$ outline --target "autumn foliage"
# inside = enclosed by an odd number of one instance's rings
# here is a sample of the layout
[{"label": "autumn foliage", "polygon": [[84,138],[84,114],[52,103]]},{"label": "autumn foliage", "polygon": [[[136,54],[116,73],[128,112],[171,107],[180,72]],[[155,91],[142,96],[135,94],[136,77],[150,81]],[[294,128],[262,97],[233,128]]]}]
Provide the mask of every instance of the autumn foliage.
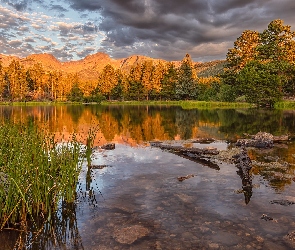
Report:
[{"label": "autumn foliage", "polygon": [[234,44],[234,48],[229,49],[227,56],[227,71],[222,75],[224,83],[231,87],[236,97],[245,96],[245,100],[249,102],[254,103],[260,106],[273,106],[275,102],[280,101],[283,97],[294,98],[295,92],[295,32],[291,31],[291,27],[285,24],[281,19],[272,21],[264,31],[260,33],[256,31],[245,30],[237,39]]},{"label": "autumn foliage", "polygon": [[26,60],[30,65],[23,65],[20,61],[14,60],[8,65],[0,65],[0,101],[31,101],[38,100],[88,102],[99,102],[104,99],[111,100],[190,100],[213,101],[233,101],[242,100],[259,105],[272,105],[284,97],[293,98],[295,94],[295,32],[291,31],[291,27],[279,19],[271,22],[263,32],[245,30],[234,43],[234,47],[228,50],[226,62],[218,61],[203,63],[194,63],[188,53],[181,62],[169,62],[162,60],[156,60],[141,56],[134,56],[129,60],[113,61],[105,54],[100,54],[89,56],[80,62],[62,64],[56,60],[52,61],[52,57],[43,55],[43,59],[50,59],[52,63],[36,62],[33,56]]}]

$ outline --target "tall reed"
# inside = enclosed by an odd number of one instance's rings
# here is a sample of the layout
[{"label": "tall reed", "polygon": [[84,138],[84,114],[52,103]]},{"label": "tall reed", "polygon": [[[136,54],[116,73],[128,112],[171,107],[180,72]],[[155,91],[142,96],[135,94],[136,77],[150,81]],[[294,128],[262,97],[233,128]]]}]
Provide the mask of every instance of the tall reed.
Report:
[{"label": "tall reed", "polygon": [[24,124],[2,123],[0,127],[0,230],[16,223],[26,224],[27,221],[40,216],[49,220],[58,207],[61,202],[73,202],[75,199],[77,181],[85,155],[80,153],[81,146],[74,133],[70,141],[71,142],[57,143],[54,136],[44,130],[36,128],[33,124]]}]

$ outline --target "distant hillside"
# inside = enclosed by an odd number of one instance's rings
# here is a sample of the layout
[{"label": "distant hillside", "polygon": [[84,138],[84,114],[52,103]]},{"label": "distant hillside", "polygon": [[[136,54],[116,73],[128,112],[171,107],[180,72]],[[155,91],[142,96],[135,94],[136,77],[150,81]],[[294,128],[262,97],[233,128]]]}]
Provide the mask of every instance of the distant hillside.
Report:
[{"label": "distant hillside", "polygon": [[200,77],[206,77],[215,76],[223,72],[224,67],[226,63],[226,61],[224,60],[216,60],[214,61],[201,63],[197,63],[196,62],[195,67],[197,71],[197,75]]},{"label": "distant hillside", "polygon": [[[105,53],[100,52],[95,54],[87,56],[83,59],[75,61],[61,62],[52,55],[50,54],[32,54],[25,58],[19,58],[15,56],[9,56],[0,54],[0,60],[5,68],[14,60],[19,61],[26,68],[30,68],[35,64],[40,63],[45,71],[60,71],[68,73],[77,73],[81,78],[88,79],[97,79],[100,73],[106,65],[110,64],[116,69],[120,69],[124,72],[129,72],[132,67],[137,64],[142,63],[145,61],[152,61],[156,64],[160,62],[168,62],[161,59],[155,59],[148,57],[140,55],[134,55],[127,58],[119,59],[112,59]],[[194,65],[197,71],[198,76],[206,77],[209,76],[213,76],[221,72],[225,61],[213,61],[203,63],[199,62],[195,62]],[[179,61],[172,61],[176,66],[180,66],[181,62]]]}]

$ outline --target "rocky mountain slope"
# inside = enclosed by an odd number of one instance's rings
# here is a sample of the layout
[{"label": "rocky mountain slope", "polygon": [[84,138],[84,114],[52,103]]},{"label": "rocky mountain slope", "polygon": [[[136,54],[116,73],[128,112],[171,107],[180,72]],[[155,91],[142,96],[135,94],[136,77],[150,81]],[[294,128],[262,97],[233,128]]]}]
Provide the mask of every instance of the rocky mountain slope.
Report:
[{"label": "rocky mountain slope", "polygon": [[[134,55],[127,58],[119,59],[112,59],[109,55],[105,53],[100,52],[95,54],[89,55],[83,59],[75,61],[62,62],[57,59],[51,54],[33,54],[28,56],[24,58],[20,58],[15,56],[9,56],[0,54],[0,59],[2,66],[7,67],[13,60],[18,61],[26,68],[30,68],[35,64],[40,63],[45,71],[59,71],[67,73],[77,73],[81,77],[88,79],[96,79],[105,66],[109,64],[113,66],[116,69],[120,69],[125,72],[128,72],[131,68],[133,66],[139,63],[141,63],[147,60],[152,60],[156,64],[161,61],[162,62],[168,62],[161,59],[155,59],[148,57],[140,55]],[[211,62],[202,63],[198,62],[194,63],[197,73],[201,73],[205,75],[210,75],[210,69],[220,68],[225,61],[213,61]],[[174,62],[176,66],[180,65],[180,61]],[[213,70],[214,73],[217,70]]]}]

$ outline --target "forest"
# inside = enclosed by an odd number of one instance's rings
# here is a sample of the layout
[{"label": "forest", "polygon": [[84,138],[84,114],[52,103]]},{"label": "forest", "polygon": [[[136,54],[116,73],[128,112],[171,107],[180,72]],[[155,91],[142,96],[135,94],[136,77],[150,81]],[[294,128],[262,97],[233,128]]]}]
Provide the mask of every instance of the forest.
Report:
[{"label": "forest", "polygon": [[207,74],[198,75],[196,65],[192,60],[190,55],[186,54],[181,63],[177,64],[170,62],[148,60],[132,65],[128,71],[115,68],[111,65],[106,65],[96,80],[88,80],[81,78],[78,74],[59,71],[46,71],[40,62],[26,69],[19,61],[12,61],[6,68],[0,64],[0,100],[13,102],[40,101],[100,102],[104,100],[118,100],[122,101],[133,100],[187,100],[233,102],[247,102],[262,106],[272,106],[277,102],[284,99],[292,99],[295,94],[295,34],[289,25],[284,25],[283,20],[278,19],[270,22],[267,28],[262,32],[246,30],[235,40],[233,48],[229,49],[222,69],[218,71],[213,70]]}]

